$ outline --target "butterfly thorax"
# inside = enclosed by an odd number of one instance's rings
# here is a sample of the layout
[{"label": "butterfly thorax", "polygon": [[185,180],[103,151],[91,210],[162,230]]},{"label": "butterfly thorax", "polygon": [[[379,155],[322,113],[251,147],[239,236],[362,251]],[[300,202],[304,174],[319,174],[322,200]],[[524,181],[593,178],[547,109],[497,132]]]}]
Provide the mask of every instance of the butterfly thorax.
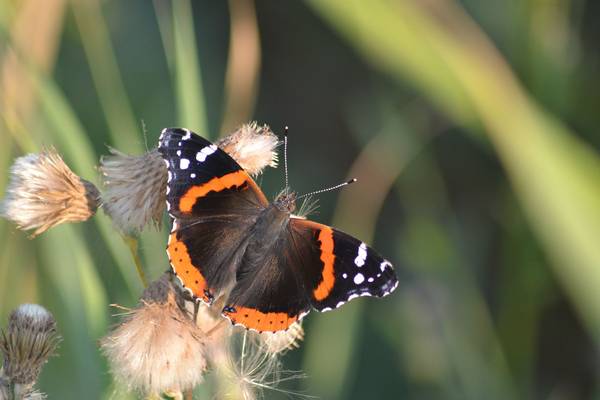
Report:
[{"label": "butterfly thorax", "polygon": [[[256,244],[259,248],[267,248],[273,245],[280,237],[282,232],[287,228],[291,214],[295,209],[295,201],[296,197],[295,193],[284,191],[276,197],[274,201],[261,212],[252,228],[253,238],[260,238]],[[253,243],[250,242],[251,248]]]}]

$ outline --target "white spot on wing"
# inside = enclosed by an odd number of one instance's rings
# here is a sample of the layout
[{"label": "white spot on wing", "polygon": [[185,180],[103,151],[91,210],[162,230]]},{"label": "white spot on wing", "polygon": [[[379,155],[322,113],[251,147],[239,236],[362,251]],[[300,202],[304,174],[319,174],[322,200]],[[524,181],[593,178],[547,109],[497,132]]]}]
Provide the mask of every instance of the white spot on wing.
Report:
[{"label": "white spot on wing", "polygon": [[359,273],[357,273],[354,278],[354,283],[358,285],[364,282],[365,278],[363,274]]},{"label": "white spot on wing", "polygon": [[373,277],[369,277],[368,280],[369,283],[371,283],[375,280],[374,279]]},{"label": "white spot on wing", "polygon": [[195,173],[191,173],[190,176],[191,178],[195,178],[196,176],[196,174]]},{"label": "white spot on wing", "polygon": [[348,276],[347,273],[343,273],[343,275],[342,275],[345,280]]},{"label": "white spot on wing", "polygon": [[169,172],[168,170],[167,183],[171,181],[173,177],[173,175],[170,170]]},{"label": "white spot on wing", "polygon": [[358,254],[354,261],[355,265],[359,267],[362,267],[365,263],[367,255],[367,247],[365,243],[363,242],[362,241],[358,249]]},{"label": "white spot on wing", "polygon": [[187,169],[190,163],[191,162],[187,159],[184,158],[180,159],[180,169],[184,170]]},{"label": "white spot on wing", "polygon": [[191,137],[191,132],[187,129],[182,129],[187,133],[181,138],[184,140],[189,140]]},{"label": "white spot on wing", "polygon": [[176,154],[177,152],[177,156],[181,156],[181,150],[177,150]]},{"label": "white spot on wing", "polygon": [[387,267],[388,267],[392,268],[392,264],[389,261],[385,260],[380,264],[380,268],[382,272],[384,272],[386,268]]},{"label": "white spot on wing", "polygon": [[196,155],[196,159],[200,162],[204,162],[208,156],[212,154],[217,150],[217,146],[213,144],[212,144],[201,149]]}]

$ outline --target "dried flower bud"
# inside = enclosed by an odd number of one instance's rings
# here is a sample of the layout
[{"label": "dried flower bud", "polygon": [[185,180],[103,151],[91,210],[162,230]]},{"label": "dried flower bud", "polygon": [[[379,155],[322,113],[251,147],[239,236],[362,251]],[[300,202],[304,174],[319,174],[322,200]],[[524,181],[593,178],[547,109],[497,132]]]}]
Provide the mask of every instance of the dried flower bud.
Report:
[{"label": "dried flower bud", "polygon": [[277,154],[275,150],[278,144],[278,139],[273,133],[267,125],[260,126],[255,122],[244,124],[234,132],[227,136],[219,140],[216,144],[233,158],[251,175],[257,175],[261,173],[266,166],[277,167]]},{"label": "dried flower bud", "polygon": [[299,347],[304,337],[304,331],[300,322],[292,324],[286,331],[272,332],[265,332],[261,333],[261,339],[264,344],[264,348],[268,353],[279,354]]},{"label": "dried flower bud", "polygon": [[43,395],[31,390],[43,366],[56,349],[60,339],[56,329],[56,323],[51,313],[41,306],[33,304],[23,304],[10,314],[7,332],[2,331],[0,339],[0,348],[4,354],[4,362],[1,379],[4,389],[10,388],[11,392],[32,398]]},{"label": "dried flower bud", "polygon": [[193,322],[187,312],[182,310],[178,304],[178,294],[168,279],[163,278],[153,282],[145,292],[140,306],[129,313],[121,324],[102,340],[101,346],[108,359],[114,377],[130,389],[135,389],[147,394],[158,395],[165,392],[182,392],[192,389],[202,381],[206,366],[206,360],[204,356],[204,333]]},{"label": "dried flower bud", "polygon": [[96,187],[91,183],[79,177],[69,169],[55,149],[50,148],[36,154],[29,154],[16,159],[10,170],[10,180],[5,198],[0,205],[0,215],[14,222],[19,229],[25,230],[36,229],[32,236],[38,235],[50,228],[64,222],[78,222],[87,220],[94,215],[100,203],[100,195]]},{"label": "dried flower bud", "polygon": [[111,218],[119,230],[126,233],[135,234],[139,233],[148,223],[153,222],[156,226],[160,226],[161,217],[165,207],[167,175],[164,163],[161,156],[156,149],[139,156],[127,155],[111,148],[111,156],[102,157],[100,168],[103,175],[104,186],[106,190],[104,194],[104,210]]}]

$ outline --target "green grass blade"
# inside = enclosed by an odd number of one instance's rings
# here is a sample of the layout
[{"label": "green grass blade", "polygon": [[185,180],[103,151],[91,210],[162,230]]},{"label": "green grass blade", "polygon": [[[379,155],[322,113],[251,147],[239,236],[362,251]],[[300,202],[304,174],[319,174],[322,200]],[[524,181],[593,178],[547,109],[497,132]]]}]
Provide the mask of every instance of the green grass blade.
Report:
[{"label": "green grass blade", "polygon": [[126,93],[117,62],[110,40],[108,29],[99,2],[95,0],[80,2],[71,2],[72,6],[86,56],[98,96],[108,124],[113,145],[121,151],[135,154],[144,151],[144,147],[140,139],[141,126],[136,122],[133,111]]},{"label": "green grass blade", "polygon": [[203,134],[209,136],[203,88],[195,35],[192,5],[189,0],[180,0],[172,3],[173,11],[172,20],[174,45],[173,50],[176,99],[178,114],[178,124]]}]

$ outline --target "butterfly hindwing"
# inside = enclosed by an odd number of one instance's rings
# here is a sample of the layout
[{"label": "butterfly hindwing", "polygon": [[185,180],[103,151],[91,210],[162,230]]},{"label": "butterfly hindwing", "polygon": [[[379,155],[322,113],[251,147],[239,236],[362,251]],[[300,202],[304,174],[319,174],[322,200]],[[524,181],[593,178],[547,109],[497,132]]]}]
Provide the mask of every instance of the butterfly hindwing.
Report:
[{"label": "butterfly hindwing", "polygon": [[[291,324],[301,319],[310,309],[310,299],[307,295],[307,287],[306,282],[310,275],[310,267],[316,265],[309,259],[314,256],[314,251],[306,251],[307,246],[297,244],[308,244],[309,237],[299,236],[291,228],[289,221],[289,214],[281,204],[276,202],[270,205],[261,215],[253,228],[251,242],[247,247],[236,271],[236,283],[227,301],[223,314],[233,322],[258,331],[278,331],[287,329]],[[312,273],[319,273],[314,267]]]},{"label": "butterfly hindwing", "polygon": [[210,303],[216,294],[234,279],[236,259],[243,250],[243,245],[249,234],[249,230],[259,213],[268,203],[263,194],[249,175],[226,153],[208,141],[188,130],[173,128],[164,129],[159,140],[159,150],[168,167],[167,202],[170,214],[174,219],[167,249],[172,268],[184,285],[194,296]]},{"label": "butterfly hindwing", "polygon": [[281,235],[276,244],[252,262],[247,254],[241,261],[237,274],[236,284],[229,297],[227,305],[222,312],[235,324],[240,324],[246,327],[260,332],[267,331],[273,332],[287,329],[291,324],[300,320],[310,309],[310,302],[307,296],[298,261],[291,242],[291,236]]}]

